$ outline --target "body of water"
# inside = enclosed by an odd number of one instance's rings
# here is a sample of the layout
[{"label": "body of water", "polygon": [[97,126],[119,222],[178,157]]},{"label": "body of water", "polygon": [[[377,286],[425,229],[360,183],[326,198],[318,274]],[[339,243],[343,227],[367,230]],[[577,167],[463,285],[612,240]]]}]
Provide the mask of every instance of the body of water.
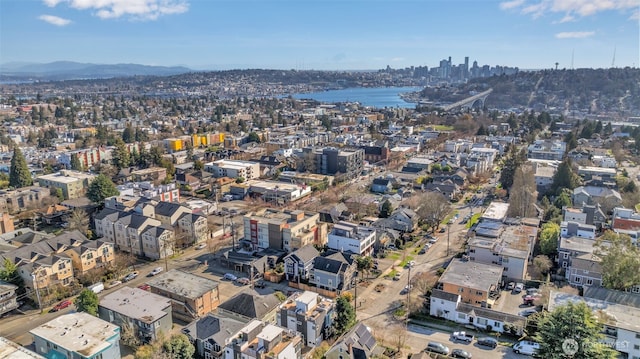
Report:
[{"label": "body of water", "polygon": [[401,93],[421,91],[422,87],[382,87],[378,88],[350,88],[338,90],[334,90],[297,94],[292,95],[297,99],[313,99],[325,103],[348,102],[357,102],[364,106],[369,106],[379,108],[390,107],[415,108],[415,104],[403,100],[400,96]]}]

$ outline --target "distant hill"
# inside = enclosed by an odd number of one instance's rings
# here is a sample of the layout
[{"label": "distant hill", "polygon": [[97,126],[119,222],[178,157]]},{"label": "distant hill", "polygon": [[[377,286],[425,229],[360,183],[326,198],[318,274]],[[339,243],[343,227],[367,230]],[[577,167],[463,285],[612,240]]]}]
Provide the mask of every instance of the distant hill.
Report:
[{"label": "distant hill", "polygon": [[59,61],[45,64],[37,63],[8,63],[0,65],[0,81],[24,81],[28,80],[51,81],[81,79],[94,79],[137,76],[168,76],[192,72],[194,70],[184,67],[179,67],[151,66],[136,64],[100,64],[82,63],[66,61]]}]

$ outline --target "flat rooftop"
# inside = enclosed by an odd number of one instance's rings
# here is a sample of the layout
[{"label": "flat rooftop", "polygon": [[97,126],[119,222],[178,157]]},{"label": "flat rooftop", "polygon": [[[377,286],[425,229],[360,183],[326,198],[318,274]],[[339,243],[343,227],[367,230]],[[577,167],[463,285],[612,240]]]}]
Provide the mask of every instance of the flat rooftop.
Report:
[{"label": "flat rooftop", "polygon": [[206,293],[218,288],[219,284],[218,282],[213,280],[175,269],[174,269],[159,275],[155,278],[147,282],[150,286],[166,292],[173,293],[189,299],[194,299],[199,298]]},{"label": "flat rooftop", "polygon": [[502,280],[503,266],[484,264],[473,261],[465,261],[453,259],[441,277],[439,282],[452,284],[461,287],[470,288],[484,291],[488,291],[491,287],[496,285]]},{"label": "flat rooftop", "polygon": [[106,349],[112,345],[108,340],[121,332],[118,326],[86,313],[82,312],[78,312],[60,316],[30,331],[32,335],[40,337],[67,350],[72,351],[87,357],[91,357]]},{"label": "flat rooftop", "polygon": [[21,346],[3,337],[0,337],[0,358],[7,359],[45,359],[45,357],[40,355]]},{"label": "flat rooftop", "polygon": [[509,207],[509,203],[497,202],[493,201],[488,207],[482,215],[481,218],[491,220],[498,221],[502,221],[506,216]]},{"label": "flat rooftop", "polygon": [[589,298],[557,291],[550,291],[548,310],[553,311],[555,307],[564,305],[570,302],[577,303],[581,301],[585,302],[595,313],[605,325],[619,328],[631,331],[631,332],[640,333],[640,308],[597,299]]},{"label": "flat rooftop", "polygon": [[121,314],[127,317],[136,319],[146,323],[152,323],[170,313],[170,311],[165,311],[167,307],[171,306],[170,299],[164,297],[138,288],[122,287],[116,291],[107,295],[101,299],[99,306]]}]

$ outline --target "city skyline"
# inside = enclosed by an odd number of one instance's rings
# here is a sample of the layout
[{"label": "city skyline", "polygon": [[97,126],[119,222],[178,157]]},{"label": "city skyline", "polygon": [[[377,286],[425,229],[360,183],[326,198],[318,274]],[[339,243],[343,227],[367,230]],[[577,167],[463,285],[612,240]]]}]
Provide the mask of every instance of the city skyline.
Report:
[{"label": "city skyline", "polygon": [[500,65],[530,69],[553,68],[582,68],[637,67],[640,63],[640,0],[603,1],[599,0],[573,1],[569,0],[457,1],[366,1],[362,0],[297,2],[288,0],[265,1],[245,0],[236,1],[172,0],[56,0],[32,1],[4,0],[0,2],[0,63],[72,61],[101,64],[130,63],[169,66],[185,66],[195,70],[221,70],[235,68],[260,68],[313,70],[358,70],[420,66],[436,67],[441,60],[451,57],[453,64],[462,64],[466,56],[480,65]]}]

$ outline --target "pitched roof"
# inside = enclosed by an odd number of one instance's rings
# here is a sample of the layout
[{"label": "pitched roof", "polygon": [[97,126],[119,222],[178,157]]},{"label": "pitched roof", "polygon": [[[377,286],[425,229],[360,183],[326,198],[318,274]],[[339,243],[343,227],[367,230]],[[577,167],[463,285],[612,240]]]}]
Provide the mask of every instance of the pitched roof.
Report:
[{"label": "pitched roof", "polygon": [[303,263],[307,263],[313,260],[320,255],[317,249],[312,245],[306,245],[302,247],[286,256],[285,258],[290,257],[294,257],[298,259]]},{"label": "pitched roof", "polygon": [[273,295],[269,295],[263,296],[252,290],[248,291],[242,292],[224,302],[218,306],[218,308],[238,314],[248,318],[252,318],[262,320],[266,314],[278,307],[282,303]]},{"label": "pitched roof", "polygon": [[223,347],[228,338],[236,333],[245,326],[245,324],[232,318],[228,318],[214,315],[215,314],[209,314],[192,322],[183,329],[182,332],[192,337],[192,338],[204,341],[213,341]]},{"label": "pitched roof", "polygon": [[172,202],[168,202],[160,201],[155,207],[155,211],[156,215],[167,216],[167,217],[171,216],[177,212],[182,206],[180,204]]}]

